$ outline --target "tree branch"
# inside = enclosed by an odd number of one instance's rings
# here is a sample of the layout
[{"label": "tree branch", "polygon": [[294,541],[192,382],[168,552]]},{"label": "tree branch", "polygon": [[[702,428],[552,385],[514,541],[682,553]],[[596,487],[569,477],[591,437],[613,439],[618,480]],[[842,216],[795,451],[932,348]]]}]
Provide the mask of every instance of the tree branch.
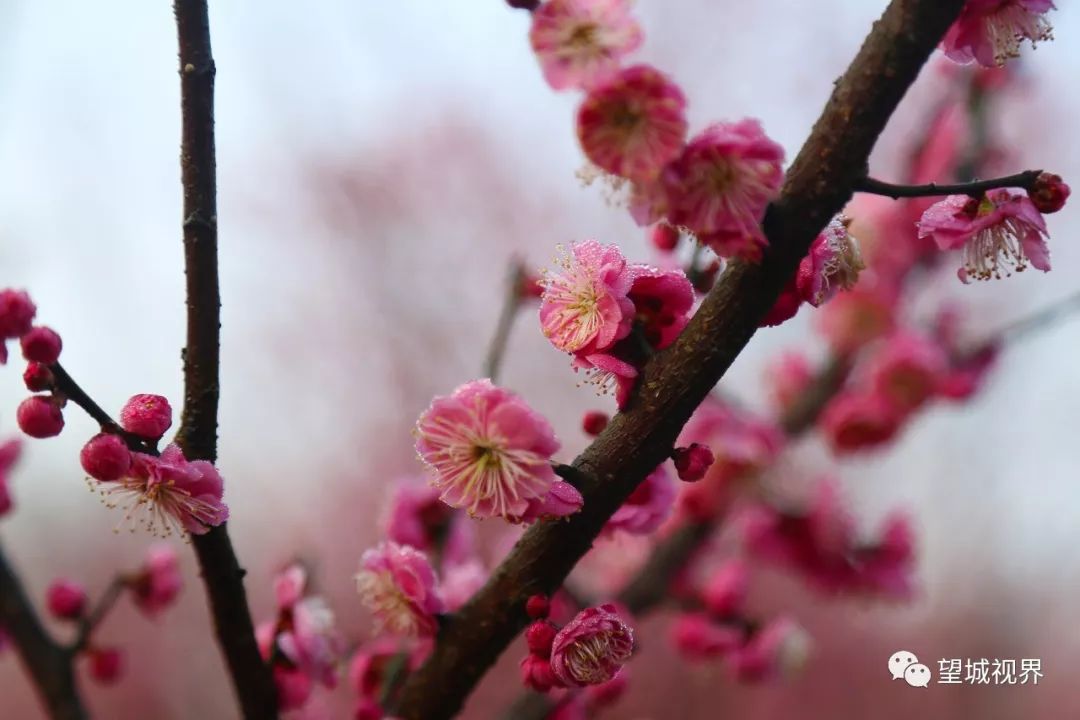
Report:
[{"label": "tree branch", "polygon": [[73,656],[87,648],[94,632],[113,607],[128,583],[128,579],[123,574],[115,577],[92,610],[80,623],[77,636],[67,650],[69,654]]},{"label": "tree branch", "polygon": [[54,641],[43,626],[13,569],[0,548],[0,625],[11,638],[14,646],[52,720],[85,720],[87,713],[82,704],[75,679],[70,655],[65,648]]},{"label": "tree branch", "polygon": [[101,431],[117,435],[123,439],[129,448],[133,451],[154,455],[158,454],[155,446],[138,436],[125,430],[87,394],[59,363],[48,366],[53,378],[52,388],[81,408],[100,425]]},{"label": "tree branch", "polygon": [[483,367],[483,376],[489,378],[495,383],[500,371],[507,346],[511,329],[523,302],[523,284],[526,277],[524,269],[520,260],[514,259],[511,264],[507,276],[505,294],[493,337],[490,344]]},{"label": "tree branch", "polygon": [[[216,460],[219,369],[220,298],[217,259],[216,168],[214,129],[214,88],[215,66],[211,50],[207,0],[174,0],[174,10],[177,24],[181,86],[182,133],[181,162],[183,193],[183,237],[185,256],[187,311],[187,340],[184,352],[184,404],[177,441],[188,459]],[[192,538],[206,590],[217,636],[245,718],[272,718],[277,716],[276,689],[268,666],[263,662],[257,646],[243,582],[245,572],[240,566],[224,524]]]},{"label": "tree branch", "polygon": [[1030,191],[1043,171],[1040,170],[1029,170],[1017,174],[987,180],[953,184],[897,185],[885,182],[866,176],[856,180],[854,191],[886,196],[894,199],[958,195],[968,195],[974,198],[982,196],[986,191],[999,188],[1020,188]]},{"label": "tree branch", "polygon": [[866,40],[854,62],[838,83],[823,113],[789,172],[780,198],[770,207],[763,225],[770,244],[760,265],[733,262],[673,346],[653,356],[643,369],[639,384],[626,410],[616,415],[603,433],[573,462],[588,480],[583,484],[584,508],[566,521],[537,523],[528,530],[485,585],[460,611],[445,621],[430,659],[407,680],[395,715],[408,720],[448,719],[458,712],[466,696],[528,620],[523,605],[530,594],[553,592],[590,547],[605,523],[650,471],[668,456],[682,426],[748,342],[822,227],[845,205],[862,173],[875,141],[933,49],[960,12],[964,0],[893,0]]}]

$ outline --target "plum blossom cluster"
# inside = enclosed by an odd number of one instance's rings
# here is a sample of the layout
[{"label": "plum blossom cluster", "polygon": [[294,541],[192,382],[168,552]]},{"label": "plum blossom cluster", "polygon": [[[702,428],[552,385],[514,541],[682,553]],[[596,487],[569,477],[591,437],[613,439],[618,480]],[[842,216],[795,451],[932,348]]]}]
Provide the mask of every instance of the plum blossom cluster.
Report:
[{"label": "plum blossom cluster", "polygon": [[746,508],[740,522],[745,546],[754,556],[796,571],[812,585],[827,592],[869,595],[897,599],[907,599],[913,594],[914,536],[909,519],[899,512],[886,517],[878,539],[867,541],[858,539],[853,519],[842,503],[834,480],[823,480],[817,486],[809,508],[798,512],[781,510],[761,504]]},{"label": "plum blossom cluster", "polygon": [[1051,10],[1056,9],[1053,0],[967,0],[958,20],[952,25],[940,44],[947,57],[959,63],[976,62],[985,67],[1001,67],[1009,60],[1019,57],[1020,44],[1029,40],[1033,48],[1038,42],[1052,40],[1052,29],[1046,15]]},{"label": "plum blossom cluster", "polygon": [[[153,534],[168,535],[178,531],[201,535],[228,519],[228,508],[223,501],[223,479],[214,464],[202,460],[188,461],[178,445],[170,444],[159,455],[146,451],[130,449],[125,438],[114,432],[102,432],[90,439],[79,454],[83,468],[110,507],[124,507],[124,522],[137,522]],[[134,436],[155,444],[171,425],[171,409],[166,398],[155,395],[141,394],[131,397],[121,412],[121,429]]]},{"label": "plum blossom cluster", "polygon": [[750,583],[748,563],[740,559],[731,559],[714,569],[701,587],[683,601],[695,605],[697,609],[680,613],[668,628],[671,643],[683,658],[692,663],[722,661],[736,680],[749,683],[762,682],[785,676],[800,669],[809,655],[810,638],[794,620],[782,615],[764,624],[747,619],[745,607]]},{"label": "plum blossom cluster", "polygon": [[38,309],[26,292],[9,288],[0,291],[0,364],[6,364],[8,359],[7,340],[18,340],[24,357],[29,362],[24,377],[28,389],[38,394],[32,395],[21,402],[16,412],[16,419],[21,430],[31,437],[38,438],[54,437],[60,433],[64,425],[62,409],[67,399],[53,390],[49,366],[57,363],[62,347],[60,335],[48,327],[32,325]]},{"label": "plum blossom cluster", "polygon": [[583,501],[577,489],[557,477],[550,460],[560,446],[549,423],[513,392],[496,386],[489,380],[484,379],[462,384],[448,396],[437,396],[418,420],[415,431],[417,453],[433,474],[432,484],[440,490],[440,499],[451,507],[464,509],[473,517],[500,517],[512,522],[530,522],[541,518],[566,516],[579,510]]},{"label": "plum blossom cluster", "polygon": [[623,60],[643,43],[643,32],[630,13],[630,0],[548,0],[534,12],[530,39],[546,79],[554,89],[577,88],[586,92],[577,114],[577,134],[588,161],[610,176],[612,185],[629,187],[631,213],[642,226],[660,221],[687,229],[723,257],[759,258],[766,241],[759,226],[767,204],[776,196],[783,179],[783,149],[767,137],[756,119],[714,123],[689,140],[685,95],[676,83],[654,67],[642,64],[623,66]]},{"label": "plum blossom cluster", "polygon": [[122,679],[125,668],[125,654],[123,648],[101,643],[98,639],[99,627],[122,592],[126,591],[137,608],[150,619],[156,620],[164,610],[174,604],[183,584],[178,558],[174,549],[166,545],[155,545],[150,548],[142,565],[134,571],[118,575],[97,605],[92,606],[85,586],[80,582],[67,578],[56,578],[46,588],[45,607],[53,617],[71,624],[76,628],[77,638],[73,646],[84,662],[88,675],[99,684],[112,685]]},{"label": "plum blossom cluster", "polygon": [[646,265],[628,263],[617,246],[587,240],[573,244],[560,262],[560,271],[547,273],[543,279],[544,288],[539,314],[542,331],[555,348],[571,354],[575,369],[585,370],[594,384],[604,392],[614,387],[618,405],[624,406],[633,388],[640,367],[653,352],[668,347],[687,324],[694,301],[694,289],[681,270],[660,270]]},{"label": "plum blossom cluster", "polygon": [[278,693],[278,704],[283,711],[293,710],[306,706],[317,683],[329,689],[337,686],[338,670],[344,650],[343,641],[336,630],[333,612],[322,597],[309,594],[307,570],[301,565],[293,564],[280,571],[274,582],[277,615],[275,619],[261,624],[255,629],[261,655],[271,668]]},{"label": "plum blossom cluster", "polygon": [[634,647],[633,631],[614,604],[605,604],[584,609],[560,629],[548,619],[549,606],[541,596],[535,596],[527,603],[527,610],[535,620],[525,631],[528,653],[520,664],[522,681],[528,687],[539,692],[547,692],[555,688],[580,688],[590,686],[601,686],[614,681],[633,653]]}]

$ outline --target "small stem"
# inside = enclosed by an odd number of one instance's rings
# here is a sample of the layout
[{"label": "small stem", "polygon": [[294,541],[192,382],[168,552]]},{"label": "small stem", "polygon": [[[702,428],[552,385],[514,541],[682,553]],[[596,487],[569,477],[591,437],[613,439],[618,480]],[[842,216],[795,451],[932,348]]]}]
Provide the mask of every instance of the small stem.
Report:
[{"label": "small stem", "polygon": [[1062,320],[1080,310],[1080,292],[1076,292],[1046,307],[1003,327],[961,355],[963,357],[972,357],[996,345],[1000,345],[1007,342],[1011,344],[1022,338]]},{"label": "small stem", "polygon": [[103,432],[114,434],[122,438],[131,450],[154,455],[158,454],[155,446],[150,444],[144,439],[125,430],[108,415],[78,384],[58,362],[48,367],[53,376],[53,388],[85,411],[93,419],[97,422]]},{"label": "small stem", "polygon": [[74,655],[86,649],[94,632],[113,607],[123,591],[128,585],[128,578],[124,575],[119,575],[114,578],[90,613],[81,620],[78,634],[68,649],[69,654]]},{"label": "small stem", "polygon": [[894,199],[956,195],[967,195],[977,198],[988,190],[999,188],[1019,188],[1031,190],[1042,170],[1029,170],[1017,174],[981,181],[951,184],[899,185],[885,182],[865,176],[857,180],[854,184],[855,191],[886,196]]},{"label": "small stem", "polygon": [[496,382],[501,368],[512,327],[522,303],[522,285],[526,276],[522,263],[514,259],[507,275],[505,295],[496,326],[483,367],[483,376]]}]

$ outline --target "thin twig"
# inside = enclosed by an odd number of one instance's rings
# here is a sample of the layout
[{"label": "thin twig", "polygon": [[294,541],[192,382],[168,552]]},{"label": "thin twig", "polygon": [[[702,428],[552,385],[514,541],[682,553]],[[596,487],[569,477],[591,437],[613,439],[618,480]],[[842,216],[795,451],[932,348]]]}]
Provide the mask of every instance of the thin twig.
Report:
[{"label": "thin twig", "polygon": [[1031,191],[1042,170],[1029,170],[1017,174],[987,180],[952,184],[901,185],[888,183],[869,177],[863,177],[857,180],[854,187],[856,191],[890,197],[894,199],[958,195],[966,195],[976,198],[981,197],[986,191],[999,188],[1020,188]]},{"label": "thin twig", "polygon": [[85,411],[93,419],[99,424],[102,432],[114,434],[122,438],[131,450],[157,456],[158,452],[155,446],[144,439],[125,430],[105,411],[95,402],[58,362],[48,367],[53,377],[53,388]]},{"label": "thin twig", "polygon": [[[182,139],[180,157],[183,192],[183,238],[186,276],[187,340],[184,352],[184,404],[176,440],[188,459],[216,460],[220,345],[220,298],[217,251],[216,166],[214,127],[214,81],[216,69],[211,49],[207,0],[174,0],[180,63]],[[263,662],[257,645],[243,581],[244,575],[224,524],[192,538],[207,594],[215,629],[244,718],[250,720],[277,717],[277,693],[269,667]]]},{"label": "thin twig", "polygon": [[80,622],[77,636],[68,648],[68,653],[73,656],[87,648],[95,631],[113,607],[123,591],[128,585],[128,578],[124,575],[119,575],[114,578],[90,613],[83,618]]},{"label": "thin twig", "polygon": [[501,370],[512,327],[523,302],[523,284],[527,276],[522,263],[516,259],[512,262],[507,275],[504,297],[494,333],[484,363],[482,376],[496,382]]}]

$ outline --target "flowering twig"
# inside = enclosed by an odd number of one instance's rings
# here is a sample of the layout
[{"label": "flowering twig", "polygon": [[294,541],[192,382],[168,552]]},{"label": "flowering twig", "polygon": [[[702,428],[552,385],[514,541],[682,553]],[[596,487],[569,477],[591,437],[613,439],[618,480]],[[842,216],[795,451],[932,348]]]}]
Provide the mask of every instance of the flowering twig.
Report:
[{"label": "flowering twig", "polygon": [[14,571],[0,547],[0,625],[10,637],[15,648],[52,720],[84,720],[87,716],[76,685],[71,654],[47,633]]},{"label": "flowering twig", "polygon": [[496,326],[484,363],[482,377],[487,377],[495,382],[500,371],[507,346],[511,329],[520,309],[523,299],[523,284],[526,278],[525,270],[520,260],[514,259],[507,274],[505,295]]},{"label": "flowering twig", "polygon": [[53,378],[53,389],[81,408],[100,425],[101,431],[117,435],[122,438],[131,450],[154,455],[158,454],[156,448],[143,438],[125,430],[87,394],[59,363],[48,366]]},{"label": "flowering twig", "polygon": [[1017,174],[986,180],[952,184],[901,185],[888,183],[866,176],[858,179],[854,187],[855,191],[886,196],[894,199],[956,195],[967,195],[977,198],[989,190],[1000,188],[1020,188],[1031,191],[1042,172],[1041,170],[1029,170]]},{"label": "flowering twig", "polygon": [[87,648],[94,632],[113,607],[128,584],[128,578],[123,575],[117,575],[112,581],[91,611],[80,622],[77,636],[67,650],[70,655],[74,655]]},{"label": "flowering twig", "polygon": [[[207,0],[174,0],[174,10],[177,23],[181,85],[182,143],[180,156],[183,191],[183,236],[186,274],[187,340],[184,352],[184,401],[177,441],[187,459],[217,460],[217,415],[219,392],[219,370],[220,298],[217,255],[216,170],[213,108],[215,67],[211,51]],[[245,718],[271,718],[277,715],[276,689],[268,666],[263,662],[257,646],[243,582],[245,572],[240,566],[224,524],[191,537],[206,588],[217,637]]]},{"label": "flowering twig", "polygon": [[581,489],[585,504],[580,512],[559,523],[541,521],[530,527],[483,588],[442,625],[436,646],[427,662],[407,679],[398,707],[390,714],[409,720],[435,720],[454,716],[470,691],[528,620],[523,606],[531,594],[553,592],[588,549],[607,521],[646,476],[668,456],[683,425],[748,342],[805,255],[814,237],[848,200],[880,132],[950,24],[958,18],[964,0],[893,0],[870,34],[849,70],[838,82],[826,108],[788,174],[781,196],[769,209],[763,225],[769,244],[760,264],[733,262],[673,346],[653,356],[642,370],[640,381],[626,408],[573,463],[588,478]]}]

